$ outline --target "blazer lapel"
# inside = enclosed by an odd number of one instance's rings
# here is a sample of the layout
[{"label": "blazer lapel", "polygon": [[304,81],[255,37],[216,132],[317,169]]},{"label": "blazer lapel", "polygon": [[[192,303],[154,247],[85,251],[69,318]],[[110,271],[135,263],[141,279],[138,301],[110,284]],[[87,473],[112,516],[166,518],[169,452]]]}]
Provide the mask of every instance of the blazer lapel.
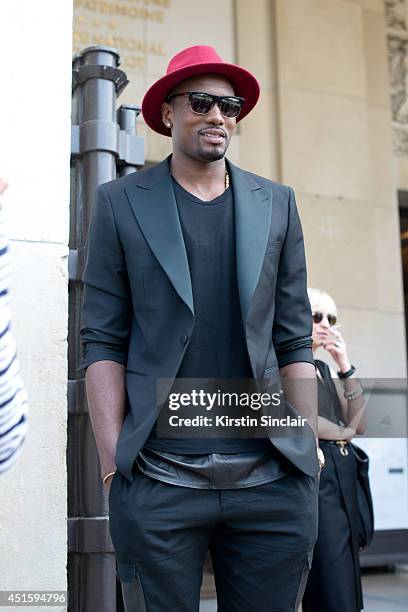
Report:
[{"label": "blazer lapel", "polygon": [[[181,298],[187,305],[194,317],[193,298],[190,271],[172,183],[169,168],[169,157],[153,168],[136,175],[137,181],[125,190],[134,214],[151,249]],[[228,162],[234,198],[236,246],[237,281],[243,322],[246,326],[249,307],[258,282],[264,259],[270,229],[272,210],[272,189],[263,187],[248,173]]]},{"label": "blazer lapel", "polygon": [[255,178],[248,173],[241,170],[229,162],[228,165],[230,170],[234,197],[235,217],[236,247],[237,280],[241,309],[244,325],[246,325],[250,304],[258,282],[265,255],[270,228],[272,212],[272,189],[268,187],[263,187],[258,184]]},{"label": "blazer lapel", "polygon": [[166,273],[180,297],[187,305],[194,317],[194,310],[191,280],[187,256],[181,227],[167,157],[163,162],[151,169],[140,174],[136,183],[125,190],[134,214],[145,237],[156,258]]}]

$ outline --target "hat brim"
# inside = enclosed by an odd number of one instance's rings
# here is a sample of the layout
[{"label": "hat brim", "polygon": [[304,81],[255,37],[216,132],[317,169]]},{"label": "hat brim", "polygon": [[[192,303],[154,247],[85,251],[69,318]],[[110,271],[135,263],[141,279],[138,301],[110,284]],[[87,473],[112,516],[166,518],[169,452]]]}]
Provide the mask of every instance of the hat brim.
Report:
[{"label": "hat brim", "polygon": [[170,91],[179,83],[191,77],[206,74],[218,74],[224,76],[230,80],[234,87],[235,95],[245,98],[245,102],[240,113],[237,118],[237,122],[241,121],[254,107],[259,99],[260,91],[260,87],[258,81],[250,72],[243,68],[234,64],[224,63],[203,63],[190,65],[175,71],[161,78],[152,85],[148,90],[145,95],[142,102],[142,113],[145,121],[150,128],[156,132],[165,136],[171,136],[171,131],[163,124],[161,110],[162,105]]}]

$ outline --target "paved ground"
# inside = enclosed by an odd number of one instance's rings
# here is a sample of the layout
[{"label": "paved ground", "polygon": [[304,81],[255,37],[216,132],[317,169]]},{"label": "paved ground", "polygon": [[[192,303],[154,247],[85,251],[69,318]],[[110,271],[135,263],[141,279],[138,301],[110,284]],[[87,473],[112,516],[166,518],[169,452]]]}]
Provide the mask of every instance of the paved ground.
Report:
[{"label": "paved ground", "polygon": [[[408,566],[399,566],[395,572],[380,573],[370,570],[363,574],[364,603],[365,605],[364,612],[407,612],[408,608]],[[205,600],[201,603],[200,612],[216,612],[217,609],[215,600]]]}]

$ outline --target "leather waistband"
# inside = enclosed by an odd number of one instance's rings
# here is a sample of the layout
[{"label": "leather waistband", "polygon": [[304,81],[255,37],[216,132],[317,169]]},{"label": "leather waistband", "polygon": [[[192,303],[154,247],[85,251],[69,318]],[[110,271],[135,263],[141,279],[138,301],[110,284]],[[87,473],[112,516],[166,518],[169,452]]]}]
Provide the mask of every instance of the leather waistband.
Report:
[{"label": "leather waistband", "polygon": [[231,489],[248,487],[266,483],[284,476],[284,472],[278,451],[271,446],[267,449],[234,454],[224,454],[214,453],[203,455],[183,455],[159,451],[143,447],[136,459],[137,466],[145,475],[170,484],[194,488],[213,489]]}]

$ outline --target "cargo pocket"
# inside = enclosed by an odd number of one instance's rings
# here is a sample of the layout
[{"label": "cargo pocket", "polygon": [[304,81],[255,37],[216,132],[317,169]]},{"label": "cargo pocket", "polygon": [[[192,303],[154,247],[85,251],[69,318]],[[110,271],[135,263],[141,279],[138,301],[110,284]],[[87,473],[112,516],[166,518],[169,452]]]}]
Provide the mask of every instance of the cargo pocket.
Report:
[{"label": "cargo pocket", "polygon": [[116,560],[117,572],[117,576],[121,584],[125,612],[147,612],[147,609],[140,577],[134,562],[128,561],[120,561]]},{"label": "cargo pocket", "polygon": [[295,604],[293,610],[297,612],[301,603],[305,590],[310,569],[311,569],[313,556],[313,551],[308,553],[304,564],[300,582],[299,585],[296,599]]}]

